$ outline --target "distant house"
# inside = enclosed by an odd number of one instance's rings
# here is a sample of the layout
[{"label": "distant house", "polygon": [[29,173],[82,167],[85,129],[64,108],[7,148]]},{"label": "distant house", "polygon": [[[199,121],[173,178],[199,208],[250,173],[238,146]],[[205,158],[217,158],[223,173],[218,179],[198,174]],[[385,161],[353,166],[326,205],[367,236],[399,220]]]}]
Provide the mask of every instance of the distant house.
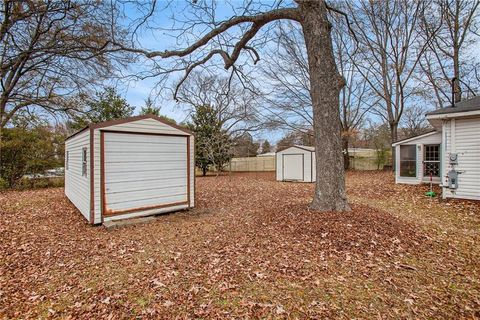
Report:
[{"label": "distant house", "polygon": [[435,129],[430,132],[397,142],[392,145],[395,149],[396,172],[395,177],[397,183],[417,184],[429,182],[431,177],[433,182],[442,185],[442,198],[455,198],[480,200],[480,96],[457,103],[455,106],[440,109],[426,114],[426,118]]}]

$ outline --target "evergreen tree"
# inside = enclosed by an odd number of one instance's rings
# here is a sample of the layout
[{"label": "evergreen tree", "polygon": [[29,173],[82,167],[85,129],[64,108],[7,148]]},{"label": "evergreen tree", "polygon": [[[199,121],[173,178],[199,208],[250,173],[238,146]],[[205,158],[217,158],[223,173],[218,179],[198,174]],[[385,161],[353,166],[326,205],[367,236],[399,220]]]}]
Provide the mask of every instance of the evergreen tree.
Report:
[{"label": "evergreen tree", "polygon": [[140,111],[140,115],[144,115],[151,114],[151,115],[160,116],[160,109],[162,108],[154,106],[153,100],[149,97],[145,100],[145,106],[142,107]]},{"label": "evergreen tree", "polygon": [[237,157],[252,157],[257,156],[260,147],[259,143],[254,141],[252,136],[248,133],[244,133],[244,134],[236,138],[234,142],[234,155]]},{"label": "evergreen tree", "polygon": [[208,105],[204,105],[196,107],[194,113],[191,117],[191,122],[187,125],[195,134],[195,164],[202,170],[202,174],[205,176],[210,167],[214,166],[217,170],[221,170],[226,163],[232,158],[231,149],[231,140],[227,133],[222,128],[218,120],[218,115],[214,108]]},{"label": "evergreen tree", "polygon": [[97,94],[94,99],[85,99],[85,105],[83,109],[86,110],[85,114],[80,115],[76,115],[73,117],[73,121],[68,124],[71,129],[78,130],[83,128],[91,123],[97,123],[116,119],[125,118],[133,115],[134,107],[130,106],[125,99],[120,96],[113,87],[108,87],[101,93]]},{"label": "evergreen tree", "polygon": [[271,152],[271,146],[268,140],[267,141],[266,139],[262,145],[262,154],[264,154],[270,152]]}]

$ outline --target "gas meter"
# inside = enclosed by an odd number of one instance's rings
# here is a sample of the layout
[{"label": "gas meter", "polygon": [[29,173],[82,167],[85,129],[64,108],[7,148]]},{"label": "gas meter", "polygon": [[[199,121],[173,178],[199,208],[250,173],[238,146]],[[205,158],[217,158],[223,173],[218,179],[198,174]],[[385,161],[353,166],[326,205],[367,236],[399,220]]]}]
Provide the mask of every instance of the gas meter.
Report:
[{"label": "gas meter", "polygon": [[457,189],[458,187],[458,172],[455,170],[450,170],[447,174],[448,184],[448,188],[453,189]]}]

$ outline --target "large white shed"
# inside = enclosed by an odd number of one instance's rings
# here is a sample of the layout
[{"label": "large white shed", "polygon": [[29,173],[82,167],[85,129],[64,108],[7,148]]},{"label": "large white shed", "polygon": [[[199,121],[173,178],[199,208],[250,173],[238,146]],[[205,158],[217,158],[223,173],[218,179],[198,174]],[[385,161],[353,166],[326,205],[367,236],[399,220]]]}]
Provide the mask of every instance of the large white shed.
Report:
[{"label": "large white shed", "polygon": [[97,224],[112,220],[117,220],[185,209],[193,207],[195,199],[194,148],[194,138],[191,132],[184,128],[167,122],[160,118],[152,115],[145,115],[93,124],[67,138],[65,144],[65,194],[91,224]]},{"label": "large white shed", "polygon": [[315,151],[315,147],[295,145],[276,152],[276,181],[316,182]]}]

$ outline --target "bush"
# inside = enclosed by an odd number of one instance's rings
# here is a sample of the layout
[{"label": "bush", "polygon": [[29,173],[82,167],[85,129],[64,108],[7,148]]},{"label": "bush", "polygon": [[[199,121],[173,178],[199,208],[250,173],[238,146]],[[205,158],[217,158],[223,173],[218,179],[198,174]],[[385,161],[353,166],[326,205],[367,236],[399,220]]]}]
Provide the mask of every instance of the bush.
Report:
[{"label": "bush", "polygon": [[51,188],[64,187],[64,177],[50,177],[48,178],[38,178],[32,179],[22,178],[19,183],[18,183],[14,189],[21,190],[34,189],[47,188]]},{"label": "bush", "polygon": [[6,181],[0,177],[0,190],[4,190],[8,188],[8,184],[7,181]]}]

